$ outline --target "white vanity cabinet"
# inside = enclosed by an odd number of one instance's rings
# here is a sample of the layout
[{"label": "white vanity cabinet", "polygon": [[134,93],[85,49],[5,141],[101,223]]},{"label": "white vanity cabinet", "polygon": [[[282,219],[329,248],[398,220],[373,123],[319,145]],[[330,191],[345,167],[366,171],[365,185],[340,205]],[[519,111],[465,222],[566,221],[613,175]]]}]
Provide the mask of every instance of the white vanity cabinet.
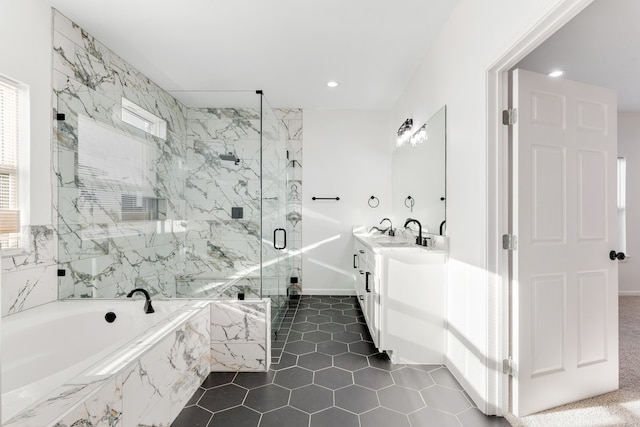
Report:
[{"label": "white vanity cabinet", "polygon": [[394,363],[421,364],[444,363],[444,342],[445,272],[446,252],[442,250],[435,250],[404,245],[396,247],[389,245],[376,244],[375,240],[356,237],[354,247],[354,265],[356,276],[355,290],[375,345],[381,351],[386,351]]},{"label": "white vanity cabinet", "polygon": [[375,271],[377,266],[375,253],[369,248],[356,239],[354,254],[354,267],[356,271],[355,291],[371,336],[376,347],[379,347],[379,292],[380,288],[379,283],[379,272]]}]

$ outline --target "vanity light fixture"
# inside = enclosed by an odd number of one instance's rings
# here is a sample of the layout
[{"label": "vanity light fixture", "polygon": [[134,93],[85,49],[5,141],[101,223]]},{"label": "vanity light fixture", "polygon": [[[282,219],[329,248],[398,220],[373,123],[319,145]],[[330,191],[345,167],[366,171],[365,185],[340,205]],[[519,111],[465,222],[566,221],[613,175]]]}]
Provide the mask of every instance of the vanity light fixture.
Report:
[{"label": "vanity light fixture", "polygon": [[407,118],[400,127],[397,132],[397,136],[396,145],[399,147],[404,145],[410,141],[411,136],[411,132],[413,125],[413,119]]},{"label": "vanity light fixture", "polygon": [[549,71],[548,76],[553,77],[559,77],[565,74],[564,70],[554,70],[550,72]]},{"label": "vanity light fixture", "polygon": [[410,142],[411,146],[416,146],[423,143],[428,140],[427,127],[427,123],[424,123],[411,137]]},{"label": "vanity light fixture", "polygon": [[340,84],[336,81],[330,81],[326,83],[329,88],[334,88],[338,86]]}]

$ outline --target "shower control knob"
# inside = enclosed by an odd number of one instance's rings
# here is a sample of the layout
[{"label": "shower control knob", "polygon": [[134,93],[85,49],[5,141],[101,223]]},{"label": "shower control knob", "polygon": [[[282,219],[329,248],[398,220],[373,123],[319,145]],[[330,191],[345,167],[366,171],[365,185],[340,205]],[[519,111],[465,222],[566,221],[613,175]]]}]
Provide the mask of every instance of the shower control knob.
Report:
[{"label": "shower control knob", "polygon": [[622,252],[616,252],[615,250],[611,250],[609,254],[609,258],[612,260],[624,260],[625,258],[625,254]]}]

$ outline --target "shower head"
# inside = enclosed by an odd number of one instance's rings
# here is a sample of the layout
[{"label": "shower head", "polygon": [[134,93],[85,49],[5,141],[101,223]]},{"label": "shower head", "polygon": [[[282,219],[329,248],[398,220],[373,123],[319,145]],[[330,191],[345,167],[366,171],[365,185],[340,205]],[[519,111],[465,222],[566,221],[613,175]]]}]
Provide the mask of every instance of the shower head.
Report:
[{"label": "shower head", "polygon": [[223,160],[228,161],[232,161],[236,163],[234,164],[238,164],[239,162],[239,158],[231,152],[230,152],[226,154],[219,154],[220,159]]}]

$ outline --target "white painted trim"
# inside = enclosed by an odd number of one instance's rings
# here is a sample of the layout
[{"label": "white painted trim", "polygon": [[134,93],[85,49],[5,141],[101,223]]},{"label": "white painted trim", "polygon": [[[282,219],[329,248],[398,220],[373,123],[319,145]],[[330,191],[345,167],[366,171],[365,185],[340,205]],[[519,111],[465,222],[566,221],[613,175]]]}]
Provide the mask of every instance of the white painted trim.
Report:
[{"label": "white painted trim", "polygon": [[[487,336],[488,360],[498,363],[510,355],[509,305],[509,271],[508,252],[501,249],[500,236],[509,232],[508,175],[508,129],[500,124],[501,111],[509,106],[508,70],[516,64],[591,3],[594,0],[565,0],[553,9],[518,40],[513,43],[487,70],[487,201],[487,280],[488,288],[487,308],[489,315]],[[504,415],[509,413],[509,378],[496,368],[488,371],[488,402],[487,409],[489,414]]]},{"label": "white painted trim", "polygon": [[619,296],[640,296],[640,291],[619,291]]},{"label": "white painted trim", "polygon": [[329,296],[333,295],[340,296],[354,296],[356,295],[354,290],[322,288],[316,289],[303,288],[302,293],[304,295],[314,295]]}]

